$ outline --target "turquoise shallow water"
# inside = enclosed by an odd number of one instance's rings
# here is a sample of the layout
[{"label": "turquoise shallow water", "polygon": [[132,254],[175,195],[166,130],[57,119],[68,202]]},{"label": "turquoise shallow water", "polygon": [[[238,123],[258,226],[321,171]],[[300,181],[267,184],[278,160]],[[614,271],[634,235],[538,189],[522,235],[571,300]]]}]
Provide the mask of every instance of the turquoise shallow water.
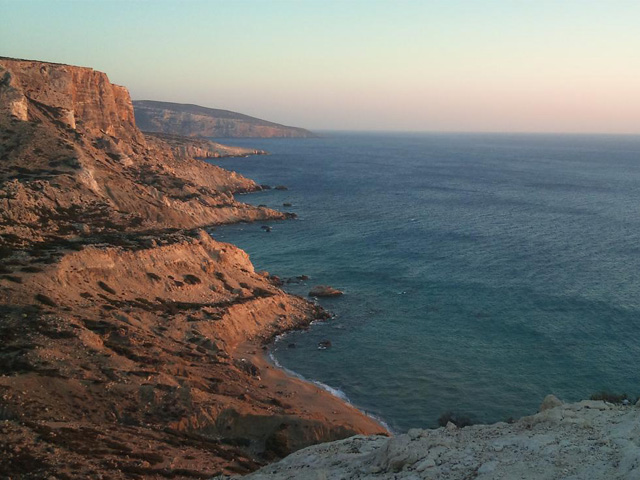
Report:
[{"label": "turquoise shallow water", "polygon": [[[269,150],[270,156],[222,160],[216,163],[269,185],[287,184],[289,191],[268,191],[241,196],[242,201],[283,209],[282,202],[291,202],[300,220],[272,223],[272,233],[263,232],[257,223],[216,228],[212,235],[246,249],[257,267],[286,278],[306,274],[312,278],[306,285],[290,285],[291,292],[305,295],[314,284],[329,284],[345,291],[344,297],[320,301],[337,316],[334,320],[314,325],[308,332],[294,332],[275,345],[274,356],[287,368],[343,391],[355,405],[382,418],[395,430],[434,426],[441,412],[452,410],[486,423],[535,412],[545,394],[553,393],[566,400],[579,400],[601,389],[640,394],[640,295],[640,137],[604,136],[425,134],[334,134],[317,139],[264,139],[238,140],[233,143]],[[317,350],[318,341],[330,339],[332,348]]]}]

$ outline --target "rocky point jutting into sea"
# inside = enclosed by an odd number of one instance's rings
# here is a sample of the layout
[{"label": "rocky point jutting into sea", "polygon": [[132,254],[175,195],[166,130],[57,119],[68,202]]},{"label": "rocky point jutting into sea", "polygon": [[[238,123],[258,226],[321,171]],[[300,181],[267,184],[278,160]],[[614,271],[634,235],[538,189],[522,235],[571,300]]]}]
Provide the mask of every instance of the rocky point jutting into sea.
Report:
[{"label": "rocky point jutting into sea", "polygon": [[264,360],[262,348],[273,336],[292,328],[302,328],[327,314],[314,304],[279,290],[277,279],[264,272],[255,272],[247,255],[234,246],[216,241],[198,227],[233,222],[290,218],[289,214],[239,203],[233,194],[261,188],[251,180],[190,157],[201,150],[190,150],[157,136],[145,136],[136,126],[128,90],[110,83],[106,75],[88,68],[33,61],[0,58],[0,223],[2,263],[0,277],[0,374],[0,471],[8,478],[206,478],[218,473],[245,473],[309,444],[384,431],[375,421],[314,386],[286,376]]}]

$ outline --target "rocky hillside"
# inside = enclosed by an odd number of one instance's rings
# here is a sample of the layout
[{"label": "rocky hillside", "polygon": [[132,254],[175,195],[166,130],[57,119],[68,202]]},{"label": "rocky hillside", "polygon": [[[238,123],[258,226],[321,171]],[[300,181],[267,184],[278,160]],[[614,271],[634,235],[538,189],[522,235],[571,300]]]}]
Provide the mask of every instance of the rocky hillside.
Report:
[{"label": "rocky hillside", "polygon": [[203,107],[189,104],[182,104],[144,100],[133,102],[135,113],[136,121],[140,129],[146,132],[157,132],[176,135],[224,138],[229,137],[276,137],[299,138],[314,137],[313,133],[301,128],[286,126],[230,111]]},{"label": "rocky hillside", "polygon": [[452,424],[436,430],[414,429],[405,434],[391,438],[376,436],[358,436],[336,442],[315,446],[296,452],[283,460],[246,477],[247,480],[340,479],[447,479],[455,480],[479,479],[521,479],[530,480],[553,479],[579,480],[606,479],[640,479],[640,407],[615,405],[599,401],[587,401],[563,405],[555,397],[549,396],[543,403],[540,413],[522,419],[512,424],[501,423],[457,428]]},{"label": "rocky hillside", "polygon": [[192,158],[173,156],[171,147],[158,138],[146,138],[135,125],[131,101],[125,88],[111,84],[105,74],[91,69],[37,62],[0,59],[0,231],[5,242],[13,239],[40,239],[47,235],[86,235],[99,232],[134,231],[162,228],[185,228],[244,220],[281,219],[287,215],[270,210],[251,207],[234,200],[233,193],[260,189],[253,181]]},{"label": "rocky hillside", "polygon": [[219,473],[245,473],[309,444],[383,430],[374,421],[311,385],[287,377],[264,360],[263,345],[276,334],[327,316],[318,306],[280,291],[278,278],[254,270],[246,254],[232,245],[217,242],[197,227],[237,221],[285,219],[287,214],[239,203],[232,194],[260,188],[250,180],[185,155],[175,156],[172,147],[159,138],[144,136],[136,126],[127,90],[111,84],[105,74],[82,67],[0,58],[0,348],[0,468],[3,478],[154,478],[207,478]]}]

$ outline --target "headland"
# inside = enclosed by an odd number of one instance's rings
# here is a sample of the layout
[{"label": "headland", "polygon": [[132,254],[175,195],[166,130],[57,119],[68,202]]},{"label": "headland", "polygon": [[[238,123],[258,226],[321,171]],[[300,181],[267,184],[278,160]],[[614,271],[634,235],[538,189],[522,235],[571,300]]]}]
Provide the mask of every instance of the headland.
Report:
[{"label": "headland", "polygon": [[246,473],[298,449],[319,442],[385,431],[374,420],[315,386],[290,377],[269,365],[261,354],[265,345],[281,332],[302,327],[328,314],[315,304],[283,292],[270,274],[255,271],[247,254],[232,245],[216,241],[201,228],[240,221],[287,219],[293,215],[238,202],[233,194],[260,190],[254,181],[193,158],[196,149],[179,149],[174,140],[143,134],[137,127],[127,88],[111,84],[105,74],[88,68],[0,57],[0,229],[2,265],[0,275],[0,330],[3,340],[0,350],[0,471],[14,478],[208,478],[216,474]]}]

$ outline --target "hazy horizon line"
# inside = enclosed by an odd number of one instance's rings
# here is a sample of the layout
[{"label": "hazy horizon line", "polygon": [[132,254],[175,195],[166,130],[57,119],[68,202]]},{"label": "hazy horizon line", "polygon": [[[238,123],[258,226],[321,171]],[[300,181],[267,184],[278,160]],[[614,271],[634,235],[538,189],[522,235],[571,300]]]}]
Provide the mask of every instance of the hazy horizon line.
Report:
[{"label": "hazy horizon line", "polygon": [[317,129],[306,127],[302,127],[314,133],[373,133],[420,134],[471,134],[488,135],[492,134],[505,135],[550,135],[599,136],[617,136],[640,137],[640,132],[635,133],[621,132],[582,132],[560,131],[511,131],[467,130],[405,130],[383,129],[351,129],[321,128]]}]

